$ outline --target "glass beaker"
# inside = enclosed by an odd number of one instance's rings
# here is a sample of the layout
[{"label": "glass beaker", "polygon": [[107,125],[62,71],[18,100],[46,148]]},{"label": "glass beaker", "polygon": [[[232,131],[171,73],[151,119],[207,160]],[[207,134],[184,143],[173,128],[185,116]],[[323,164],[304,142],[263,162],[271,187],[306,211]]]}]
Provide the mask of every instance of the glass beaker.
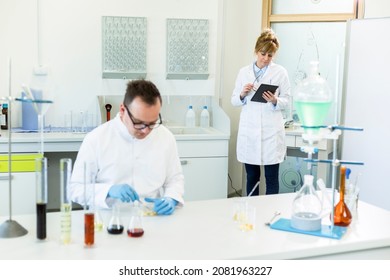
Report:
[{"label": "glass beaker", "polygon": [[127,231],[128,236],[131,237],[140,237],[144,235],[142,212],[139,204],[136,200],[133,204],[131,215]]},{"label": "glass beaker", "polygon": [[109,224],[107,228],[108,233],[113,234],[120,234],[123,232],[124,228],[122,224],[121,218],[120,215],[120,207],[119,202],[116,202],[112,207],[112,215],[110,219]]},{"label": "glass beaker", "polygon": [[101,232],[103,230],[104,226],[104,222],[100,213],[100,212],[99,208],[96,207],[94,214],[95,218],[94,220],[94,224],[95,232]]},{"label": "glass beaker", "polygon": [[297,194],[293,202],[292,211],[291,226],[301,230],[312,231],[321,230],[321,220],[322,202],[317,194],[313,184],[314,177],[311,175],[304,175],[304,184],[300,190]]},{"label": "glass beaker", "polygon": [[319,75],[319,61],[312,61],[310,64],[310,71],[309,76],[296,86],[293,101],[294,99],[294,107],[303,126],[312,127],[314,128],[305,128],[305,132],[311,134],[317,134],[319,131],[319,126],[323,126],[332,102],[332,96],[330,88],[326,80]]},{"label": "glass beaker", "polygon": [[36,159],[36,203],[37,225],[37,238],[41,240],[46,239],[46,223],[47,201],[48,194],[47,191],[47,158],[43,157]]},{"label": "glass beaker", "polygon": [[61,207],[60,205],[61,213],[61,234],[60,239],[62,244],[69,244],[71,241],[71,219],[72,203],[68,194],[69,188],[69,184],[71,176],[72,168],[72,160],[69,158],[60,159],[60,191],[61,195],[60,199]]}]

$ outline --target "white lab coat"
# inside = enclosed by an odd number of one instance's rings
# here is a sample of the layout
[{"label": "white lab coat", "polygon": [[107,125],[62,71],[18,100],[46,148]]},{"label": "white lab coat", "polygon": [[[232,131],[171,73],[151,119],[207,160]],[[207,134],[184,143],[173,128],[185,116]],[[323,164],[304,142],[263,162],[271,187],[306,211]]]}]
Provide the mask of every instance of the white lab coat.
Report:
[{"label": "white lab coat", "polygon": [[240,69],[235,83],[235,87],[231,99],[232,106],[242,106],[240,117],[238,134],[237,139],[237,158],[239,162],[257,165],[268,165],[280,163],[284,160],[286,154],[285,131],[283,118],[281,110],[287,108],[289,104],[290,92],[290,85],[287,70],[279,65],[271,62],[263,76],[255,84],[256,88],[262,83],[271,84],[279,86],[275,94],[277,97],[277,103],[275,107],[271,102],[266,103],[254,102],[250,101],[255,92],[251,91],[249,95],[240,101],[240,94],[245,84],[252,83],[255,79],[255,75],[253,71],[253,63]]},{"label": "white lab coat", "polygon": [[141,197],[160,197],[165,196],[173,198],[179,202],[179,206],[183,205],[184,183],[184,178],[177,150],[176,140],[171,132],[162,125],[152,130],[145,139],[139,140],[130,135],[118,114],[114,119],[101,125],[86,135],[78,153],[71,179],[70,192],[71,200],[84,206],[83,166],[85,162],[95,162],[98,169],[95,187],[95,202],[96,206],[104,208],[110,207],[112,203],[107,197],[110,187],[115,184],[128,184],[134,188]]}]

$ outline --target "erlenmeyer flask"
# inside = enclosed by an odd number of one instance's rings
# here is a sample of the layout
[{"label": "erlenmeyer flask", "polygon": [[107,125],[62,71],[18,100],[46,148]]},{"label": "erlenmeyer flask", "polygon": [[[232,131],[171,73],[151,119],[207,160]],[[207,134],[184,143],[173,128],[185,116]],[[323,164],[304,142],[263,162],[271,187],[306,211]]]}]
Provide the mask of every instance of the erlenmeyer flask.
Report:
[{"label": "erlenmeyer flask", "polygon": [[110,219],[109,224],[107,228],[108,233],[113,234],[120,234],[123,232],[124,228],[121,221],[120,212],[120,208],[119,203],[115,203],[112,207],[112,215]]},{"label": "erlenmeyer flask", "polygon": [[314,188],[312,175],[304,175],[304,184],[298,193],[296,197],[293,202],[292,212],[291,227],[299,229],[309,231],[315,231],[321,229],[321,219],[322,203]]},{"label": "erlenmeyer flask", "polygon": [[130,218],[130,220],[127,231],[129,237],[139,237],[143,236],[144,232],[143,225],[142,216],[142,212],[139,204],[136,200],[133,205],[132,214]]}]

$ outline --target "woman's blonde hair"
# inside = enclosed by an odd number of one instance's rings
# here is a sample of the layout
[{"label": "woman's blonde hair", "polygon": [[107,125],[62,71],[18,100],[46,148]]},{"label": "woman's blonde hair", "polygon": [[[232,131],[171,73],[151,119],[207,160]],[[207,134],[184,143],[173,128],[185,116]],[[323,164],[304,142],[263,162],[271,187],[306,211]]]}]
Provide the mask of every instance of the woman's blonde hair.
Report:
[{"label": "woman's blonde hair", "polygon": [[261,34],[258,38],[255,45],[255,53],[261,52],[266,53],[276,53],[276,52],[279,48],[279,42],[275,34],[272,29],[268,28],[261,33]]}]

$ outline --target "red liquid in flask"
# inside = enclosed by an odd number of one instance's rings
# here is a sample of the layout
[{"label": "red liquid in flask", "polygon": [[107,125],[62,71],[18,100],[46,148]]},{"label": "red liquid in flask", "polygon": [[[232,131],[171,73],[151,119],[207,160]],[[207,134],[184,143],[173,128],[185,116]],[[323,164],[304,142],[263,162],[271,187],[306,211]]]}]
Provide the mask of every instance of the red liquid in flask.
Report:
[{"label": "red liquid in flask", "polygon": [[108,233],[113,234],[121,234],[123,232],[124,228],[122,225],[114,225],[111,227],[107,228]]},{"label": "red liquid in flask", "polygon": [[131,237],[139,237],[143,236],[144,232],[145,231],[141,228],[133,228],[135,229],[131,229],[127,230],[128,236]]}]

